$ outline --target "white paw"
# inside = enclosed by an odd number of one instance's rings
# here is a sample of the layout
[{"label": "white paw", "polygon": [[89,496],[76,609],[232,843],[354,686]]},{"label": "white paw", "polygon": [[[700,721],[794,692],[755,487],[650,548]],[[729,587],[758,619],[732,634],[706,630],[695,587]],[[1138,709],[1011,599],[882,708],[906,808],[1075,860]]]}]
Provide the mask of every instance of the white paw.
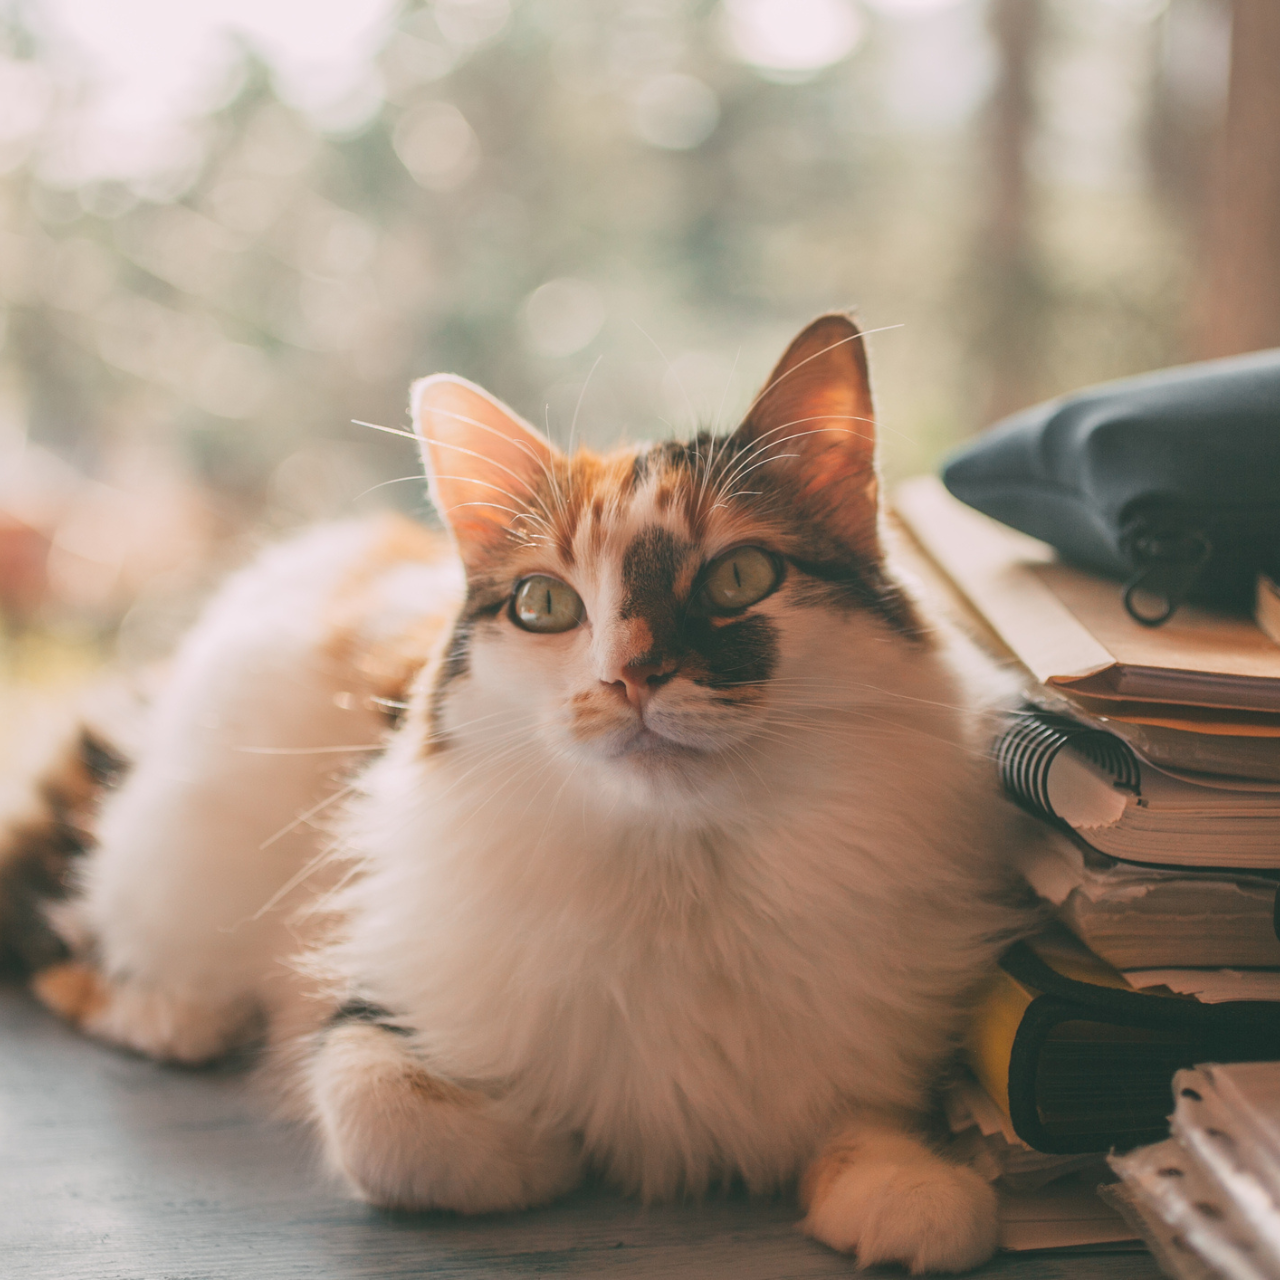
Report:
[{"label": "white paw", "polygon": [[998,1232],[997,1199],[994,1190],[973,1170],[950,1165],[919,1146],[912,1150],[873,1152],[844,1166],[819,1188],[802,1225],[807,1233],[838,1251],[856,1253],[861,1268],[880,1263],[900,1263],[913,1273],[965,1271],[986,1261],[996,1249]]},{"label": "white paw", "polygon": [[576,1144],[566,1135],[543,1133],[501,1114],[501,1105],[485,1095],[433,1077],[409,1053],[403,1037],[375,1025],[353,1023],[327,1032],[311,1068],[312,1100],[330,1159],[362,1198],[386,1208],[443,1209],[474,1213],[520,1209],[547,1202],[570,1190],[582,1176]]},{"label": "white paw", "polygon": [[249,1001],[221,1006],[190,1000],[159,989],[108,980],[92,968],[74,961],[44,969],[33,978],[33,990],[46,1005],[91,1036],[159,1060],[197,1066],[212,1061],[251,1039],[258,1027],[256,1007]]}]

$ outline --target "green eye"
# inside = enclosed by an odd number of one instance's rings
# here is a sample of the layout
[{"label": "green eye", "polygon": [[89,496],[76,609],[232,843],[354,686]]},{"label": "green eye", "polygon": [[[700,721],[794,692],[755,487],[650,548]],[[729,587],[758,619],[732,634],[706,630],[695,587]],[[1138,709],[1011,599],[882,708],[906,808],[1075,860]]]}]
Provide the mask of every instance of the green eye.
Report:
[{"label": "green eye", "polygon": [[744,547],[728,553],[712,563],[708,570],[700,593],[705,606],[712,612],[730,612],[744,608],[761,600],[777,586],[781,576],[778,562],[768,553],[756,547]]},{"label": "green eye", "polygon": [[544,575],[531,575],[517,584],[511,603],[511,617],[517,625],[528,631],[544,633],[564,632],[577,626],[583,617],[584,607],[580,595],[563,581]]}]

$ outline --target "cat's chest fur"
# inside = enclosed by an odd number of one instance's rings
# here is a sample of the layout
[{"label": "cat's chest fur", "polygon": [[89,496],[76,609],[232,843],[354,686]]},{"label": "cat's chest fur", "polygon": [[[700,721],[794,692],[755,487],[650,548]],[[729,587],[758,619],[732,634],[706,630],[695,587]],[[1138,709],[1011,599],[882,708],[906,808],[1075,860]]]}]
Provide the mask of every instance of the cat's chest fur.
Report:
[{"label": "cat's chest fur", "polygon": [[[763,1189],[799,1169],[844,1105],[914,1108],[953,1035],[975,967],[989,951],[1000,913],[987,898],[999,828],[936,804],[958,796],[976,777],[952,748],[903,722],[896,753],[878,734],[873,750],[832,761],[820,751],[759,760],[774,785],[744,790],[733,821],[701,824],[679,814],[617,812],[564,771],[516,773],[495,791],[454,763],[424,761],[407,734],[369,774],[349,835],[366,859],[364,877],[353,890],[345,967],[368,984],[363,992],[412,1026],[426,1059],[451,1078],[474,1082],[582,1135],[588,1150],[624,1184],[656,1196],[704,1183],[730,1168]],[[926,777],[936,794],[933,809],[912,797]],[[903,777],[908,753],[921,776]]]}]

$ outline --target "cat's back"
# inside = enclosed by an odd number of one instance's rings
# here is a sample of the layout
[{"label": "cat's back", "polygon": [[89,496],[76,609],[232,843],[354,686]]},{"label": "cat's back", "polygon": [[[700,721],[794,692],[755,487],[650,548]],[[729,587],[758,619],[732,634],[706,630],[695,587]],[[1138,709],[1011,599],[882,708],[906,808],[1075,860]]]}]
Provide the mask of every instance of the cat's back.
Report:
[{"label": "cat's back", "polygon": [[385,515],[313,526],[269,547],[233,576],[212,599],[174,659],[171,680],[180,685],[188,675],[207,683],[211,669],[221,669],[232,684],[256,683],[254,675],[290,662],[300,676],[305,669],[341,686],[357,701],[398,699],[452,621],[462,594],[461,573],[446,537],[401,516]]}]

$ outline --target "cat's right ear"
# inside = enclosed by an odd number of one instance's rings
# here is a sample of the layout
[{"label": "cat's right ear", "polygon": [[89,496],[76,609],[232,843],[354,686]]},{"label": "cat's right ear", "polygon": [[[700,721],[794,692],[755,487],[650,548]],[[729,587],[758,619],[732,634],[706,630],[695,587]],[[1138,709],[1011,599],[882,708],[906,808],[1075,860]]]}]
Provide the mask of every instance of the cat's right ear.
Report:
[{"label": "cat's right ear", "polygon": [[432,501],[453,532],[461,556],[468,569],[475,569],[490,555],[507,545],[521,513],[537,507],[536,493],[550,475],[558,451],[539,432],[481,388],[455,375],[438,374],[416,381],[411,388],[412,421],[419,440]]}]

